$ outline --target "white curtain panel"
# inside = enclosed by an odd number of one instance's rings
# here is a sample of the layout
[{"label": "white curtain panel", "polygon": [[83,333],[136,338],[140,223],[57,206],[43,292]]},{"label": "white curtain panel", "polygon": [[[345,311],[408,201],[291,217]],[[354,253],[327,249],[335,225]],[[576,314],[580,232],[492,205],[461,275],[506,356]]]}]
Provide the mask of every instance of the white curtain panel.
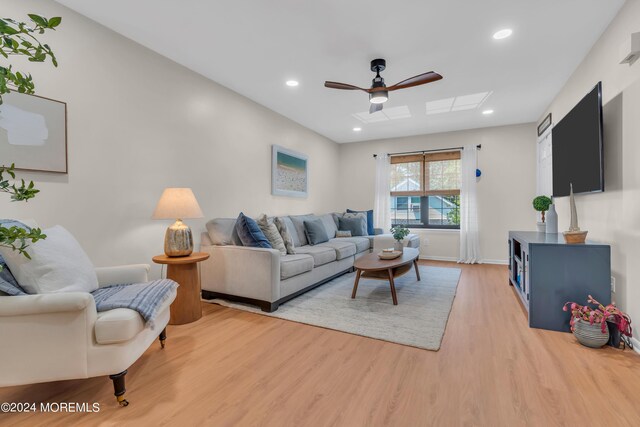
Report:
[{"label": "white curtain panel", "polygon": [[477,180],[476,176],[477,154],[477,149],[476,145],[466,145],[461,153],[461,173],[460,206],[460,257],[458,261],[460,263],[472,264],[481,262],[481,258],[479,246],[479,237],[477,207]]},{"label": "white curtain panel", "polygon": [[374,199],[374,226],[382,229],[384,233],[388,233],[391,227],[390,204],[390,157],[386,154],[378,154],[376,158],[375,201]]}]

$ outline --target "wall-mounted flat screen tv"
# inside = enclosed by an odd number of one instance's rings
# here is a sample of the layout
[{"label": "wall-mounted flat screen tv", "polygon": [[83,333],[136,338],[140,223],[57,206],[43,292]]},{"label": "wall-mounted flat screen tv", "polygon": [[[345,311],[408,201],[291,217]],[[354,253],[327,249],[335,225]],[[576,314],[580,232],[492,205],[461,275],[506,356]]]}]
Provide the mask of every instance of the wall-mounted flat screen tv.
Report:
[{"label": "wall-mounted flat screen tv", "polygon": [[569,196],[570,186],[572,183],[574,193],[604,192],[603,130],[602,107],[602,85],[600,81],[562,120],[552,128],[552,162],[553,184],[553,197]]}]

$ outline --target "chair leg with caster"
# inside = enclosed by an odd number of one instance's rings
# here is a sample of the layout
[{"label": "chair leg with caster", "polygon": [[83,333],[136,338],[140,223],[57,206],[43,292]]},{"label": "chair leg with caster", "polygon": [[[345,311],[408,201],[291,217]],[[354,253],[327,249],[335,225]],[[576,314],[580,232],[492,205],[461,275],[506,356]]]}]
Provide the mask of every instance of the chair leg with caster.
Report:
[{"label": "chair leg with caster", "polygon": [[166,328],[162,330],[159,336],[159,339],[162,350],[163,349],[165,348],[166,334]]},{"label": "chair leg with caster", "polygon": [[125,386],[125,375],[127,374],[127,370],[122,372],[114,375],[110,375],[109,378],[113,381],[114,389],[114,394],[120,406],[128,406],[129,402],[123,397],[126,391]]}]

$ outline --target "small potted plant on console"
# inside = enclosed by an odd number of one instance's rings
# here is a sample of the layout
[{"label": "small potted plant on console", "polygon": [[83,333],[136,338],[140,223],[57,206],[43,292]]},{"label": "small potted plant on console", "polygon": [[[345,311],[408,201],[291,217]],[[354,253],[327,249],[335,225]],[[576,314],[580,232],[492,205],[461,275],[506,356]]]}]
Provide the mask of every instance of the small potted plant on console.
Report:
[{"label": "small potted plant on console", "polygon": [[553,202],[549,197],[542,195],[534,198],[533,202],[533,206],[536,211],[541,212],[541,221],[537,222],[537,226],[538,232],[544,233],[546,230],[545,213]]}]

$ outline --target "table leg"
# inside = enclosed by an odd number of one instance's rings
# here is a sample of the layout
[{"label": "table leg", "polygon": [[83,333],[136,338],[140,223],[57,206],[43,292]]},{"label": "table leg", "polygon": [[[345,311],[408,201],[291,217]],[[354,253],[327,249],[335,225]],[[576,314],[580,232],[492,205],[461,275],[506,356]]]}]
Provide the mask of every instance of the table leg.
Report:
[{"label": "table leg", "polygon": [[394,306],[398,304],[397,299],[396,292],[393,275],[393,271],[392,269],[388,269],[389,280],[391,291]]},{"label": "table leg", "polygon": [[416,273],[417,279],[419,282],[421,279],[419,271],[419,267],[416,259],[415,261],[414,259],[414,265]]},{"label": "table leg", "polygon": [[351,298],[353,299],[355,298],[362,270],[357,269],[356,279],[355,280]]},{"label": "table leg", "polygon": [[180,325],[196,321],[202,317],[201,298],[201,286],[199,278],[197,262],[189,264],[176,264],[168,265],[167,272],[167,278],[174,280],[180,285],[177,290],[177,294],[176,298],[170,307],[170,319],[169,323],[172,325]]}]

